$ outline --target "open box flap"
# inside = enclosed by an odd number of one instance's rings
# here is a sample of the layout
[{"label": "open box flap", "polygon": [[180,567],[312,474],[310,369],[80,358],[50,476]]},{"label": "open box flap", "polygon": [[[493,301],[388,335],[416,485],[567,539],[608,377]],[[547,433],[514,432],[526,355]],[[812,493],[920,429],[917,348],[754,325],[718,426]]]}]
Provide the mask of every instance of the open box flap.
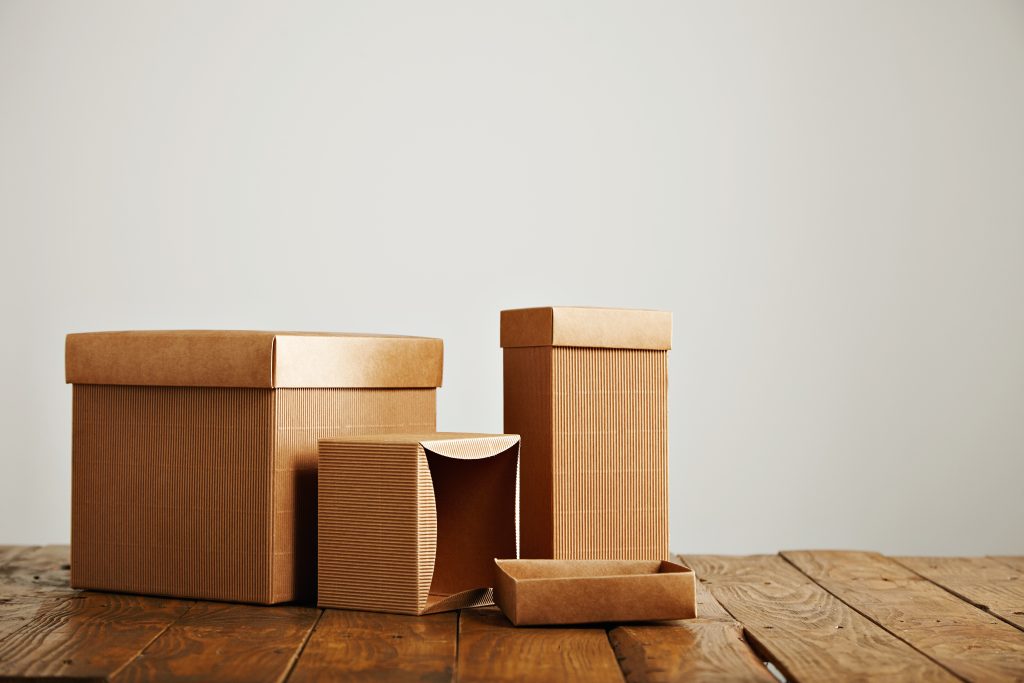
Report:
[{"label": "open box flap", "polygon": [[460,609],[491,605],[493,604],[493,590],[489,587],[464,591],[447,596],[429,595],[421,614],[429,614]]},{"label": "open box flap", "polygon": [[446,434],[446,438],[423,440],[421,444],[430,474],[436,520],[436,543],[434,547],[433,570],[428,594],[421,596],[421,611],[432,612],[490,603],[494,576],[493,558],[516,554],[516,484],[518,467],[519,439],[516,435],[498,435],[473,438],[452,438]]},{"label": "open box flap", "polygon": [[445,457],[461,459],[477,459],[495,456],[507,451],[518,444],[520,438],[516,435],[488,435],[439,433],[438,436],[443,438],[424,440],[420,442],[425,450]]}]

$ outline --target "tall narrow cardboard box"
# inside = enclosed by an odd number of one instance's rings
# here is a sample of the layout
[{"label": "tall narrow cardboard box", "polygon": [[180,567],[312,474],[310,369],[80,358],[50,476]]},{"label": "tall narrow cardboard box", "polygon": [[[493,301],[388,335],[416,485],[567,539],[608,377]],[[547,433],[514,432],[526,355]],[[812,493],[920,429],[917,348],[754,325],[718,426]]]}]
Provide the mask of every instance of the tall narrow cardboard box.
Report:
[{"label": "tall narrow cardboard box", "polygon": [[668,351],[671,347],[671,313],[659,311],[588,308],[549,307],[501,311],[501,341],[504,359],[504,432],[521,434],[521,556],[525,558],[583,559],[665,559],[668,554]]},{"label": "tall narrow cardboard box", "polygon": [[324,437],[432,430],[436,428],[436,391],[442,376],[442,342],[438,338],[228,331],[166,331],[71,334],[66,342],[66,379],[73,387],[72,540],[71,583],[75,587],[195,598],[265,603],[312,599],[315,593],[317,440]]}]

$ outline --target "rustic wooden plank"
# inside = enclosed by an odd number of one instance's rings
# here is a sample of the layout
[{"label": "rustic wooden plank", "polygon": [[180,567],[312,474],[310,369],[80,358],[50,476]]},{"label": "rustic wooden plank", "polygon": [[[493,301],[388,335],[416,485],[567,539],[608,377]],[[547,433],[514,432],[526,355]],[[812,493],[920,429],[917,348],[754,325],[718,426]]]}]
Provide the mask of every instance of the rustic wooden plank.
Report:
[{"label": "rustic wooden plank", "polygon": [[651,683],[663,681],[749,681],[755,683],[774,683],[774,678],[744,640],[742,626],[734,621],[696,619],[671,624],[619,626],[610,631],[609,636],[626,679],[631,683]]},{"label": "rustic wooden plank", "polygon": [[994,559],[975,557],[895,557],[896,561],[914,572],[976,606],[1024,630],[1024,573]]},{"label": "rustic wooden plank", "polygon": [[8,563],[7,562],[21,554],[30,550],[36,546],[13,545],[0,545],[0,568]]},{"label": "rustic wooden plank", "polygon": [[612,629],[608,635],[627,681],[639,683],[682,680],[693,681],[759,681],[763,683],[774,683],[775,679],[744,639],[742,626],[720,605],[698,575],[696,587],[697,619],[646,625],[626,625]]},{"label": "rustic wooden plank", "polygon": [[21,551],[12,553],[0,567],[0,587],[5,595],[20,594],[33,594],[43,590],[54,589],[69,592],[69,548],[65,545],[23,547]]},{"label": "rustic wooden plank", "polygon": [[965,679],[984,681],[1017,681],[1024,678],[1024,633],[967,603],[890,559],[877,553],[837,551],[793,551],[783,553],[784,557],[825,589],[896,636]]},{"label": "rustic wooden plank", "polygon": [[1014,569],[1019,572],[1024,573],[1024,556],[993,556],[989,558],[1001,562]]},{"label": "rustic wooden plank", "polygon": [[129,595],[79,592],[72,595],[41,604],[35,617],[0,642],[0,677],[68,678],[104,680],[124,666],[189,608],[188,602]]},{"label": "rustic wooden plank", "polygon": [[599,683],[606,681],[622,682],[622,674],[604,628],[538,628],[514,627],[495,607],[464,610],[460,613],[457,675],[458,681],[593,681]]},{"label": "rustic wooden plank", "polygon": [[714,620],[735,623],[735,620],[729,612],[717,601],[701,576],[697,576],[696,587],[696,614],[699,619],[708,620]]},{"label": "rustic wooden plank", "polygon": [[749,641],[762,656],[773,662],[790,681],[845,680],[956,681],[949,672],[850,608],[777,555],[740,557],[687,555],[685,559],[720,603],[743,625]]},{"label": "rustic wooden plank", "polygon": [[203,681],[276,682],[284,679],[292,667],[320,615],[317,608],[289,606],[264,607],[251,605],[205,602],[196,602],[188,611],[148,644],[146,648],[112,679],[118,683],[145,681]]},{"label": "rustic wooden plank", "polygon": [[0,567],[0,641],[18,630],[57,600],[65,599],[77,594],[69,585],[68,545],[56,546],[23,546],[20,551],[11,553]]},{"label": "rustic wooden plank", "polygon": [[413,616],[328,609],[324,612],[303,651],[289,679],[289,683],[313,683],[321,681],[448,681],[452,678],[456,660],[457,644],[458,612],[451,612],[420,617]]}]

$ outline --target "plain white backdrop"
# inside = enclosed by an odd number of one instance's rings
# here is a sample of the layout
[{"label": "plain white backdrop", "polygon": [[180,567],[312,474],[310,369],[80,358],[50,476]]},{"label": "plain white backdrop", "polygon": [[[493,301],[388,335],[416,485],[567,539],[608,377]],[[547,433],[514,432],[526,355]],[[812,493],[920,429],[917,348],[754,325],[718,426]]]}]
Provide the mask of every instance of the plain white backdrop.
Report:
[{"label": "plain white backdrop", "polygon": [[683,551],[749,553],[801,547],[845,547],[913,554],[1024,553],[1024,6],[1014,1],[720,2],[71,2],[0,0],[0,227],[2,234],[0,369],[0,543],[68,542],[71,389],[63,384],[63,341],[68,331],[162,328],[224,328],[371,331],[439,336],[446,341],[445,385],[438,395],[442,429],[501,430],[500,308],[553,304],[663,308],[676,314],[671,374],[672,547]]}]

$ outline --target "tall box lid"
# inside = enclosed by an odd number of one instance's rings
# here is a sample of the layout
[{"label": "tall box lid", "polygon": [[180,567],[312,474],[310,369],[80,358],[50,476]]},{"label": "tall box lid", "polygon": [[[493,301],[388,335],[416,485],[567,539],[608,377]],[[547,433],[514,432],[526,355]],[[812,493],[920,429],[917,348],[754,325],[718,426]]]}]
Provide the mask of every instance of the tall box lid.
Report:
[{"label": "tall box lid", "polygon": [[247,331],[184,330],[180,331],[134,331],[67,334],[65,352],[66,383],[91,384],[265,388],[433,388],[441,386],[443,366],[443,341],[435,338],[364,334]]},{"label": "tall box lid", "polygon": [[667,350],[671,348],[672,321],[671,312],[650,310],[574,307],[541,307],[501,311],[501,346],[505,348],[518,347],[554,346]]}]

